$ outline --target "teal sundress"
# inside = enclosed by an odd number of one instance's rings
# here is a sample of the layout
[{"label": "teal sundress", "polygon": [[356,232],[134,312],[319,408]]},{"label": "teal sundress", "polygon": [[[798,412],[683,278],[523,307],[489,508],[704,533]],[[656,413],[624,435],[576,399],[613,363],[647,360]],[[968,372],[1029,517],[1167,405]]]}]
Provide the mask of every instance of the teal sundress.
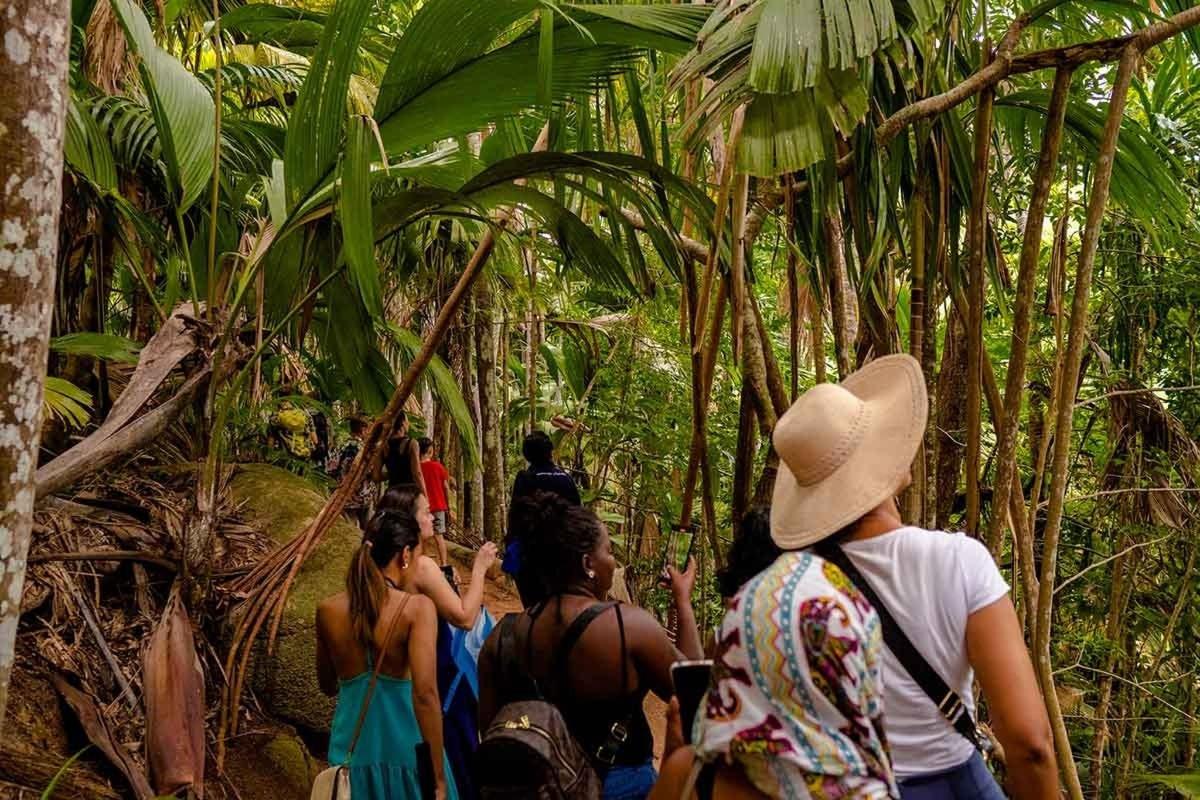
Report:
[{"label": "teal sundress", "polygon": [[[415,747],[423,741],[416,719],[413,703],[411,679],[400,679],[379,674],[362,729],[349,764],[352,796],[357,800],[422,800]],[[330,764],[345,764],[347,753],[370,681],[373,668],[369,654],[366,671],[352,678],[339,681],[338,697],[332,723],[329,757]],[[443,768],[447,790],[447,800],[457,800],[458,795],[450,766],[443,755]]]}]

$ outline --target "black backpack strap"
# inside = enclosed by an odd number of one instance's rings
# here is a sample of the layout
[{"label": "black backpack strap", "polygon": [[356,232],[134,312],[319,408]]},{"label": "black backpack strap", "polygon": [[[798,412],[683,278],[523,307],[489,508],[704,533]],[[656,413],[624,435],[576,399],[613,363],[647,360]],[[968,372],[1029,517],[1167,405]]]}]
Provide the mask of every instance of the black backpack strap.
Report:
[{"label": "black backpack strap", "polygon": [[[554,663],[556,676],[565,676],[567,672],[568,661],[570,654],[590,624],[603,613],[617,604],[613,602],[597,603],[587,608],[574,618],[563,635],[556,649]],[[624,631],[622,625],[621,629],[622,641],[622,648],[624,651]]]},{"label": "black backpack strap", "polygon": [[981,748],[975,721],[960,697],[943,679],[914,646],[871,585],[839,545],[826,540],[814,548],[819,555],[839,567],[873,606],[880,619],[884,641],[888,648],[952,727],[977,749]]}]

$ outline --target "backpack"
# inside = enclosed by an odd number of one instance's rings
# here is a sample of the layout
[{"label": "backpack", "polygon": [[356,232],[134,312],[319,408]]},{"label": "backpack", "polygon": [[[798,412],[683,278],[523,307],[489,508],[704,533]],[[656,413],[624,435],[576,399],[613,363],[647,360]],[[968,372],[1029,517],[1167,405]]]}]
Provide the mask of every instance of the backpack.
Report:
[{"label": "backpack", "polygon": [[[543,695],[538,685],[521,663],[516,646],[516,626],[520,614],[510,614],[501,622],[497,662],[509,694],[517,697],[503,705],[484,734],[476,755],[476,771],[481,800],[516,800],[526,798],[541,800],[600,800],[603,781],[584,749],[571,733],[559,709]],[[569,626],[558,646],[555,659],[557,669],[565,669],[567,657],[587,626],[614,603],[599,603],[583,611]],[[524,687],[514,693],[512,687]]]}]

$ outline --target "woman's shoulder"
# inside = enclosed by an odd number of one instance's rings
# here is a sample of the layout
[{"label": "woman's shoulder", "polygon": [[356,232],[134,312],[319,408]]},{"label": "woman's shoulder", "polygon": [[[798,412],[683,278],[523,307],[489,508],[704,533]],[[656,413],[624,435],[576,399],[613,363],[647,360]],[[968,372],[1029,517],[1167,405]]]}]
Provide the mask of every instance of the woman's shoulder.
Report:
[{"label": "woman's shoulder", "polygon": [[317,606],[316,612],[318,619],[341,613],[348,613],[349,605],[349,601],[347,593],[343,591],[327,597],[320,601]]}]

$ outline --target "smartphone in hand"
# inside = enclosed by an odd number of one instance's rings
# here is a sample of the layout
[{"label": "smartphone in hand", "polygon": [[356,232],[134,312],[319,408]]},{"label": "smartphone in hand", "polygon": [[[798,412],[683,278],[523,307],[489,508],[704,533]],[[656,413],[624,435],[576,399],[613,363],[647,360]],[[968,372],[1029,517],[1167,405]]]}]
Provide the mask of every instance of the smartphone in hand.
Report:
[{"label": "smartphone in hand", "polygon": [[691,557],[696,535],[696,525],[684,530],[677,527],[672,528],[667,539],[667,544],[665,548],[661,573],[666,576],[667,566],[672,566],[681,573],[686,571],[688,562]]},{"label": "smartphone in hand", "polygon": [[691,744],[693,723],[708,690],[713,663],[711,659],[680,661],[672,665],[671,672],[675,690],[679,703],[685,743]]}]

